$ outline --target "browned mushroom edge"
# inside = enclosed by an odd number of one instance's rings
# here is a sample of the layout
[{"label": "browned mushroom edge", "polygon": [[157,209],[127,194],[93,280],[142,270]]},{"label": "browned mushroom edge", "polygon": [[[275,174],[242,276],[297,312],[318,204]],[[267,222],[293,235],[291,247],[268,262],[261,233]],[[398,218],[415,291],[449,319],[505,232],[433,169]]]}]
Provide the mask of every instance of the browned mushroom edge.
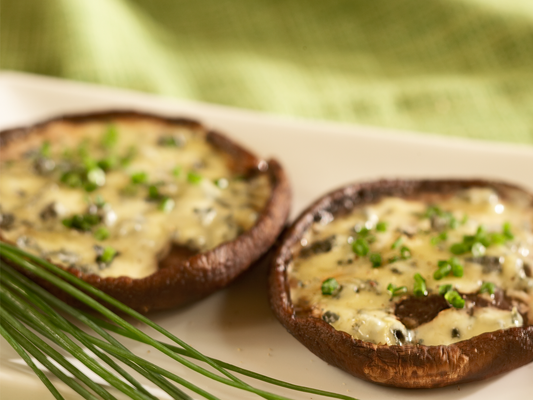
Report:
[{"label": "browned mushroom edge", "polygon": [[[272,187],[271,195],[257,221],[251,228],[232,241],[224,243],[209,251],[191,256],[185,255],[177,248],[172,248],[166,256],[159,261],[159,269],[151,275],[140,279],[133,279],[125,276],[103,278],[94,274],[86,274],[74,268],[64,269],[134,309],[144,313],[176,307],[205,297],[219,289],[225,287],[254,263],[270,248],[283,228],[289,215],[291,195],[288,179],[281,165],[275,160],[263,161],[225,136],[215,131],[207,131],[207,140],[230,156],[233,164],[232,168],[240,173],[264,172],[268,174]],[[141,119],[152,119],[178,125],[193,127],[201,127],[200,123],[189,119],[164,117],[140,112],[120,110],[61,116],[29,127],[17,128],[0,132],[0,151],[11,143],[28,140],[32,141],[32,135],[42,132],[47,125],[60,121],[75,123],[108,120],[116,118]],[[46,282],[32,277],[63,300],[80,305],[64,293]]]},{"label": "browned mushroom edge", "polygon": [[533,196],[513,185],[476,179],[464,180],[387,180],[349,185],[326,195],[307,208],[286,231],[274,253],[269,276],[269,300],[274,313],[286,329],[312,352],[330,364],[338,367],[359,378],[386,386],[406,388],[433,388],[484,379],[519,367],[533,361],[533,325],[486,333],[454,344],[437,346],[411,345],[397,346],[378,345],[355,339],[347,333],[338,331],[322,319],[306,316],[296,316],[290,299],[289,286],[286,271],[292,257],[292,250],[322,210],[338,215],[346,213],[359,206],[376,202],[384,197],[393,196],[407,198],[426,196],[445,196],[458,190],[475,186],[491,187],[504,197],[517,193],[528,196],[533,208]]}]

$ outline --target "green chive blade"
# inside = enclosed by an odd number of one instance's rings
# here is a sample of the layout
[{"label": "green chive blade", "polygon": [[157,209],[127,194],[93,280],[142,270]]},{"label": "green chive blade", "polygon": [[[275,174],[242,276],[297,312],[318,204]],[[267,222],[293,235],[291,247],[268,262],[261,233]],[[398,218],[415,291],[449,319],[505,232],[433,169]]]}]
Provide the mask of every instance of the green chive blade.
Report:
[{"label": "green chive blade", "polygon": [[333,296],[334,295],[338,293],[341,287],[337,280],[334,278],[328,278],[322,282],[321,289],[323,295]]}]

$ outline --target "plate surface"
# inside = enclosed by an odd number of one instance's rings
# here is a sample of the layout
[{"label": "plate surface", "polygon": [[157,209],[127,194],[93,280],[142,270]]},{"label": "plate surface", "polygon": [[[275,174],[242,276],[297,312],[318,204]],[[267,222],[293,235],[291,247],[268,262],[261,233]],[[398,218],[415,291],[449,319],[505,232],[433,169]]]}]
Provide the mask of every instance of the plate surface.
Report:
[{"label": "plate surface", "polygon": [[[219,106],[168,99],[145,94],[17,73],[0,73],[0,129],[23,125],[61,114],[109,109],[135,109],[167,115],[191,117],[227,134],[265,158],[275,157],[284,165],[292,182],[294,199],[292,217],[296,216],[311,201],[328,191],[347,183],[380,178],[435,177],[475,177],[505,180],[533,191],[533,147],[491,143],[403,132],[394,132],[376,128],[283,118]],[[380,399],[462,399],[483,400],[511,395],[516,400],[530,398],[533,388],[533,363],[511,372],[486,381],[433,390],[402,390],[385,388],[356,379],[318,359],[284,330],[271,313],[266,298],[266,269],[259,265],[226,289],[196,304],[173,311],[151,315],[152,319],[205,354],[272,377],[353,396],[363,400]],[[38,396],[40,400],[53,398],[26,366],[16,362],[19,358],[2,338],[0,344],[0,396],[2,400],[27,399]],[[200,377],[137,343],[127,342],[128,346],[141,355],[205,388],[222,399],[252,399],[256,396],[226,388]],[[271,388],[276,392],[295,399],[319,399],[319,396],[301,394]],[[67,388],[63,390],[67,399],[79,398]]]}]

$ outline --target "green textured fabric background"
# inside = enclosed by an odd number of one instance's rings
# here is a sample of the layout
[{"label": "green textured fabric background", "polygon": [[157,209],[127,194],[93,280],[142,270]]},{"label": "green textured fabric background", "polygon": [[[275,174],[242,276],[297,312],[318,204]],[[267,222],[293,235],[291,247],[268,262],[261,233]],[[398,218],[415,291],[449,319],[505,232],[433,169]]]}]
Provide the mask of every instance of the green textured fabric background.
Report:
[{"label": "green textured fabric background", "polygon": [[1,0],[0,67],[97,83],[299,117],[341,121],[484,139],[533,144],[533,0],[374,0],[370,1],[340,0],[47,0]]}]

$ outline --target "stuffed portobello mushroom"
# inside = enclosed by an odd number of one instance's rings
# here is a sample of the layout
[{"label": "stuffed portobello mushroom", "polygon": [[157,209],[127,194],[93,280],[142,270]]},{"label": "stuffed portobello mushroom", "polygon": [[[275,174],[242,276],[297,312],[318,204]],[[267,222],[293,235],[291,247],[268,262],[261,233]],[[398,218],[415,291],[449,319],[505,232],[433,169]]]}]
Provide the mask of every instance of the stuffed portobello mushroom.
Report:
[{"label": "stuffed portobello mushroom", "polygon": [[274,255],[269,278],[270,302],[275,314],[288,331],[319,357],[357,377],[383,385],[407,388],[431,388],[483,379],[521,366],[533,361],[533,195],[509,184],[479,180],[393,180],[350,185],[328,194],[306,209],[284,235]]},{"label": "stuffed portobello mushroom", "polygon": [[191,120],[124,111],[112,111],[58,118],[33,126],[0,132],[0,239],[51,261],[133,308],[144,312],[171,308],[204,297],[228,284],[257,260],[274,243],[288,216],[290,200],[289,184],[279,162],[262,160],[228,138]]}]

